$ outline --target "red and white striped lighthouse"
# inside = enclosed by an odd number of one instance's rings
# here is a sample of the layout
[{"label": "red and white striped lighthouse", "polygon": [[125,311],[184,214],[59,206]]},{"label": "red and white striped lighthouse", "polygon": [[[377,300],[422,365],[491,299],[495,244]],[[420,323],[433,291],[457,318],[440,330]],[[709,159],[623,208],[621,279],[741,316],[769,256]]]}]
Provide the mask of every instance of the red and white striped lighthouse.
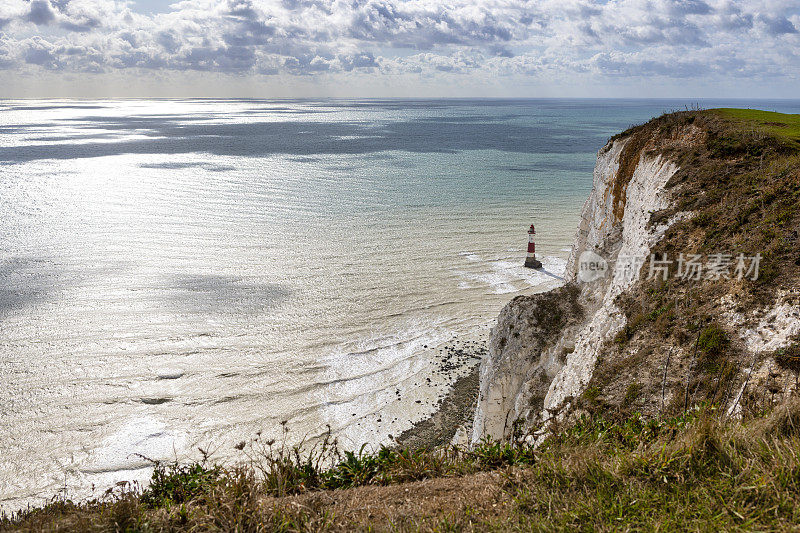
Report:
[{"label": "red and white striped lighthouse", "polygon": [[524,266],[530,268],[539,269],[543,266],[541,262],[536,259],[535,252],[535,234],[536,234],[534,225],[532,224],[528,232],[529,236],[528,243],[527,255]]}]

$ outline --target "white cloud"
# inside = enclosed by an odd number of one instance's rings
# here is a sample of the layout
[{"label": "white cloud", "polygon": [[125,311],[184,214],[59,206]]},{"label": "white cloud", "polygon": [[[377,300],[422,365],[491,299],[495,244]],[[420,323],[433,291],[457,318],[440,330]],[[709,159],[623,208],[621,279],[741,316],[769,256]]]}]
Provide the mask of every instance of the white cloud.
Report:
[{"label": "white cloud", "polygon": [[140,69],[229,73],[237,75],[267,75],[320,76],[362,72],[378,75],[435,75],[565,77],[589,74],[609,78],[659,77],[681,79],[770,75],[793,80],[800,68],[796,51],[800,45],[800,7],[791,0],[541,0],[458,0],[445,3],[431,0],[186,0],[173,4],[169,12],[145,15],[132,11],[130,2],[111,0],[0,0],[0,69],[23,71],[30,68],[61,72],[110,72]]}]

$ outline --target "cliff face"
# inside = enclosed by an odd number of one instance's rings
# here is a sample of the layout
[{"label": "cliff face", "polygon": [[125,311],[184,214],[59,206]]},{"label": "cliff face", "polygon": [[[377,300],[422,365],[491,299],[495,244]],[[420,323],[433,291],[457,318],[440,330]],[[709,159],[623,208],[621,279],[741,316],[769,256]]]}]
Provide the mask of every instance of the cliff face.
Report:
[{"label": "cliff face", "polygon": [[502,311],[490,339],[489,357],[483,361],[480,370],[480,386],[478,403],[473,424],[473,443],[486,435],[494,437],[508,436],[519,426],[521,417],[527,417],[542,410],[549,386],[564,365],[564,353],[570,349],[564,345],[566,336],[564,332],[574,331],[582,321],[584,311],[578,302],[579,292],[575,285],[568,285],[545,293],[514,298]]},{"label": "cliff face", "polygon": [[[619,184],[620,157],[629,140],[612,141],[599,152],[594,172],[593,189],[582,210],[578,232],[568,260],[565,276],[567,287],[529,297],[517,297],[503,310],[491,335],[489,355],[481,367],[480,394],[473,427],[473,442],[486,435],[497,438],[510,436],[514,429],[532,428],[568,407],[571,399],[580,394],[591,376],[600,348],[605,340],[614,336],[625,326],[626,318],[615,304],[615,298],[633,283],[634,277],[623,267],[593,282],[583,283],[578,279],[579,259],[588,250],[612,265],[620,258],[649,256],[651,245],[663,234],[669,223],[648,229],[647,224],[652,213],[667,208],[670,196],[663,188],[677,167],[660,156],[642,156],[627,184]],[[558,316],[558,320],[546,321],[552,315]]]},{"label": "cliff face", "polygon": [[[692,403],[706,397],[696,394],[704,377],[697,361],[710,354],[698,349],[699,339],[712,324],[724,323],[725,366],[713,361],[719,380],[713,401],[723,400],[717,393],[723,381],[731,391],[724,400],[730,410],[750,383],[754,374],[778,374],[788,384],[790,371],[767,361],[767,352],[785,348],[800,331],[800,307],[783,292],[747,316],[735,310],[741,306],[735,295],[741,284],[700,290],[705,307],[714,306],[713,313],[700,317],[691,312],[679,313],[680,304],[687,306],[697,288],[683,279],[664,289],[679,273],[672,270],[666,282],[660,275],[648,281],[650,256],[660,246],[659,253],[698,251],[697,235],[692,237],[693,219],[708,206],[697,209],[685,198],[699,193],[688,186],[680,164],[698,164],[687,160],[685,154],[702,152],[709,141],[711,127],[684,118],[676,123],[646,125],[610,141],[598,154],[591,194],[585,204],[566,270],[567,286],[545,293],[513,299],[501,313],[491,335],[489,352],[480,369],[480,392],[473,427],[473,443],[485,436],[535,438],[554,420],[584,410],[661,412],[670,401],[677,406],[682,389],[692,390]],[[665,331],[652,334],[660,315],[648,320],[654,313],[666,314],[665,305],[644,312],[674,296],[675,302],[668,310],[674,320]],[[594,260],[606,272],[586,270],[586,262]],[[664,292],[653,297],[654,289]],[[755,358],[762,362],[750,365]]]}]

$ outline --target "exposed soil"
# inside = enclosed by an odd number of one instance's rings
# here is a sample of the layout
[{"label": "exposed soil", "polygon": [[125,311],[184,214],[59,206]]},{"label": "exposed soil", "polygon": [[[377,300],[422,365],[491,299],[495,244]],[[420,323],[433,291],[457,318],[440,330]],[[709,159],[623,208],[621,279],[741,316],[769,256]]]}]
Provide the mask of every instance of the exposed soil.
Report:
[{"label": "exposed soil", "polygon": [[475,528],[481,529],[480,524],[497,521],[510,514],[513,507],[511,495],[503,489],[505,476],[502,472],[495,471],[475,474],[457,478],[441,478],[390,486],[368,486],[345,490],[317,492],[281,498],[270,498],[263,501],[264,506],[318,518],[317,524],[324,525],[334,531],[369,530],[371,531],[426,530],[434,529],[444,518],[460,525],[459,530]]}]

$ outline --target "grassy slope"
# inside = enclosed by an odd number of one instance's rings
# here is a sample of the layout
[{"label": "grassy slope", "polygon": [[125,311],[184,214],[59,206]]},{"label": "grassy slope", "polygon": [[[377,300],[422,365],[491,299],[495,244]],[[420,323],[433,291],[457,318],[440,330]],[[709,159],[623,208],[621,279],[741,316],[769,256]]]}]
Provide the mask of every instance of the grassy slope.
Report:
[{"label": "grassy slope", "polygon": [[[693,128],[704,133],[689,146],[667,146],[682,168],[672,184],[679,192],[679,208],[699,213],[694,219],[675,225],[657,251],[674,254],[678,249],[706,253],[718,249],[766,254],[765,275],[760,281],[732,286],[726,280],[690,287],[652,282],[640,288],[645,297],[627,305],[631,327],[615,344],[620,353],[633,346],[625,358],[600,360],[591,395],[584,400],[595,416],[555,435],[538,451],[490,442],[476,450],[401,451],[383,450],[376,454],[339,454],[332,448],[317,449],[311,457],[255,442],[246,449],[254,461],[232,469],[204,464],[158,468],[150,488],[122,487],[96,501],[79,504],[57,501],[47,507],[0,519],[0,530],[37,531],[292,531],[365,529],[415,531],[496,530],[788,530],[800,523],[800,404],[781,408],[764,418],[765,404],[751,404],[747,422],[720,421],[711,408],[699,414],[681,414],[682,401],[675,402],[669,419],[655,416],[649,423],[630,413],[633,408],[648,412],[646,374],[661,376],[661,362],[647,353],[645,339],[658,348],[703,339],[695,375],[689,377],[698,400],[717,403],[729,388],[720,384],[737,356],[735,344],[706,303],[723,294],[734,294],[745,306],[768,302],[776,288],[797,288],[800,247],[795,234],[800,213],[800,116],[725,109],[672,114],[620,135],[643,133],[661,141]],[[622,384],[616,399],[602,376],[610,376]],[[683,374],[669,381],[678,389],[675,397],[682,400]],[[661,379],[649,396],[660,397]],[[629,369],[640,370],[641,377],[625,375]],[[329,460],[336,462],[332,469],[322,467]]]}]

